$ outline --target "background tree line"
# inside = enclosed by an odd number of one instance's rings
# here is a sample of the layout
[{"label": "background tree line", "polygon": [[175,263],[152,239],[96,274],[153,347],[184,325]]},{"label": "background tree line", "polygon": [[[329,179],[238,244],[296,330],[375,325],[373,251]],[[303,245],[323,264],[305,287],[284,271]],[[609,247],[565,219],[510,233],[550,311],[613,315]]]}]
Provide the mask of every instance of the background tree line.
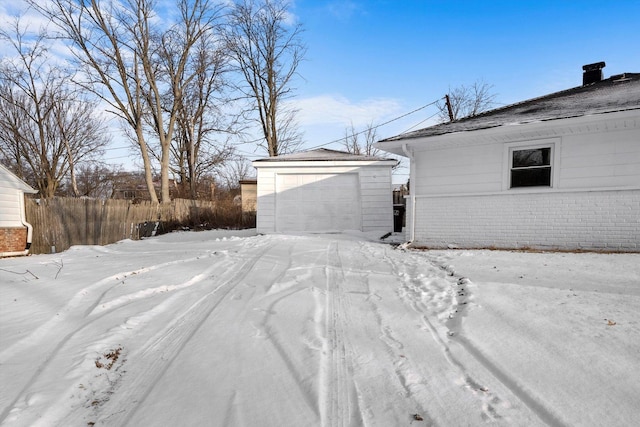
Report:
[{"label": "background tree line", "polygon": [[[17,17],[12,26],[0,29],[0,38],[14,52],[0,61],[0,160],[20,177],[38,189],[42,198],[61,194],[109,197],[105,194],[123,182],[124,173],[109,167],[100,160],[113,137],[126,138],[135,150],[149,198],[156,202],[169,202],[172,193],[197,199],[200,185],[215,181],[229,185],[237,178],[245,178],[249,169],[232,144],[248,136],[256,122],[261,137],[255,143],[272,157],[293,150],[301,140],[295,126],[295,111],[285,110],[283,101],[293,95],[296,70],[305,53],[300,24],[290,22],[289,4],[283,0],[239,0],[234,3],[214,0],[175,0],[175,9],[162,9],[165,3],[152,0],[27,0],[31,7],[43,16],[50,24],[36,33]],[[122,132],[111,136],[107,124],[115,116]]]}]

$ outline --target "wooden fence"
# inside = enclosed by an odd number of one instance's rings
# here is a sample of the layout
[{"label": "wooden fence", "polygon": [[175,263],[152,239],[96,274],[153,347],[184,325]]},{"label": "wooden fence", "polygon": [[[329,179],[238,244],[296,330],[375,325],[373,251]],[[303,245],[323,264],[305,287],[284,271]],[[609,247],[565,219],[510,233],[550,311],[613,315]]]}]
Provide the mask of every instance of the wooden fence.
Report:
[{"label": "wooden fence", "polygon": [[160,232],[183,227],[196,228],[207,228],[226,227],[235,228],[255,226],[242,215],[241,207],[232,203],[177,199],[168,204],[156,204],[149,202],[133,203],[126,200],[107,200],[68,198],[54,198],[50,199],[26,199],[26,219],[34,228],[31,250],[33,254],[48,253],[65,250],[74,245],[105,245],[124,239],[138,239],[150,234],[151,230]]}]

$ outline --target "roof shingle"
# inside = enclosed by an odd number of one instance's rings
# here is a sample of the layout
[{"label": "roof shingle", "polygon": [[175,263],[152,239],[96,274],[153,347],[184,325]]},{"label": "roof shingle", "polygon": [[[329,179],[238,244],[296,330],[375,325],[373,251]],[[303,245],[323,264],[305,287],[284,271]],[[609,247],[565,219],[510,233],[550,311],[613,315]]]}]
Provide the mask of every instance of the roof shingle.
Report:
[{"label": "roof shingle", "polygon": [[458,132],[464,132],[509,125],[513,125],[607,113],[627,110],[640,109],[640,73],[627,73],[611,77],[595,83],[558,92],[499,108],[474,116],[417,130],[385,139],[379,142],[396,141],[441,135]]}]

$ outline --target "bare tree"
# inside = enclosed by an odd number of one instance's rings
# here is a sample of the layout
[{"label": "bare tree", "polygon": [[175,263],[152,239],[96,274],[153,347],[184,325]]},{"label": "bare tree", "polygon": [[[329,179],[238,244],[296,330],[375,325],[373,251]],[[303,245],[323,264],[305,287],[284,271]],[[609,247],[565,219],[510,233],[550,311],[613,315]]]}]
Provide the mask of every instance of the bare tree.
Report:
[{"label": "bare tree", "polygon": [[344,145],[347,152],[358,155],[373,156],[379,156],[380,150],[373,146],[377,141],[377,129],[371,122],[364,131],[356,132],[356,131],[352,123],[349,129],[345,129],[345,134]]},{"label": "bare tree", "polygon": [[120,173],[115,167],[96,164],[82,164],[77,168],[76,175],[76,182],[75,186],[76,190],[81,197],[89,197],[94,198],[107,199],[111,197],[116,187],[117,178]]},{"label": "bare tree", "polygon": [[53,197],[64,178],[69,174],[74,194],[78,195],[75,179],[75,165],[85,162],[100,155],[101,150],[109,141],[105,132],[104,123],[95,112],[96,104],[86,100],[69,86],[70,75],[51,65],[44,34],[29,36],[16,19],[12,33],[0,29],[0,38],[12,46],[16,54],[13,58],[5,57],[0,66],[0,153],[20,177],[33,184],[39,191],[42,197]]},{"label": "bare tree", "polygon": [[[149,42],[139,43],[138,48],[149,61],[142,62],[145,75],[148,80],[148,90],[145,94],[154,126],[161,148],[160,162],[162,197],[168,199],[168,175],[173,137],[176,126],[180,120],[182,131],[181,139],[188,144],[189,177],[194,183],[192,190],[195,197],[196,164],[197,146],[195,127],[197,124],[199,132],[204,127],[205,113],[208,102],[212,101],[214,92],[220,87],[218,82],[224,62],[219,52],[214,49],[216,43],[214,30],[220,28],[221,7],[211,0],[177,0],[179,16],[178,22],[167,30],[151,38]],[[197,86],[200,97],[198,105],[189,105],[188,95],[194,92],[193,86]],[[196,133],[201,138],[201,132]]]},{"label": "bare tree", "polygon": [[135,49],[138,44],[148,45],[151,38],[149,21],[151,16],[150,0],[126,0],[126,4],[114,3],[108,0],[52,0],[46,4],[36,0],[27,0],[32,7],[41,13],[57,26],[60,32],[57,36],[70,42],[73,47],[71,51],[75,58],[84,78],[77,79],[77,83],[87,90],[92,92],[109,105],[111,112],[123,120],[130,127],[139,147],[145,173],[145,179],[151,200],[159,202],[154,189],[151,162],[143,128],[143,117],[145,110],[143,91],[147,81],[142,65],[145,58]]},{"label": "bare tree", "polygon": [[495,105],[494,101],[496,96],[492,91],[494,86],[481,81],[476,81],[470,86],[466,86],[462,85],[450,90],[448,95],[451,108],[451,116],[446,102],[442,101],[437,104],[439,111],[438,115],[440,122],[447,122],[451,120],[456,120],[467,117],[472,117],[488,110]]},{"label": "bare tree", "polygon": [[286,108],[283,101],[292,96],[293,90],[292,83],[298,67],[304,55],[306,49],[301,40],[302,25],[290,22],[289,4],[283,0],[240,0],[232,10],[230,18],[230,30],[227,35],[227,46],[245,83],[240,86],[241,92],[252,101],[253,119],[259,123],[264,142],[259,145],[264,147],[270,156],[276,156],[293,150],[300,143],[300,135],[297,130],[295,120],[295,110]]},{"label": "bare tree", "polygon": [[[171,148],[172,156],[170,167],[172,172],[179,176],[181,187],[188,187],[188,194],[195,199],[200,178],[211,174],[233,155],[233,148],[229,143],[229,138],[235,131],[236,123],[235,116],[223,110],[222,106],[227,104],[225,75],[228,71],[228,57],[217,37],[220,34],[214,31],[204,35],[193,48],[193,54],[186,66],[188,78],[186,82],[175,81],[182,86],[180,102],[178,106],[175,133]],[[164,50],[169,53],[169,49]]]},{"label": "bare tree", "polygon": [[249,179],[255,176],[255,171],[250,162],[245,157],[234,157],[231,161],[227,162],[219,172],[218,175],[221,187],[226,190],[231,190],[238,189],[240,185],[239,182],[242,180]]},{"label": "bare tree", "polygon": [[214,28],[214,23],[219,17],[220,7],[212,0],[177,0],[176,23],[160,25],[156,0],[53,0],[45,4],[38,0],[28,0],[30,4],[53,22],[60,31],[59,36],[74,45],[72,51],[85,76],[82,85],[110,105],[111,111],[126,122],[140,150],[148,190],[152,201],[159,201],[154,191],[150,148],[145,137],[145,115],[160,145],[158,156],[160,166],[161,198],[163,202],[170,202],[169,183],[169,167],[172,141],[185,87],[195,76],[189,74],[188,66],[193,46]]}]

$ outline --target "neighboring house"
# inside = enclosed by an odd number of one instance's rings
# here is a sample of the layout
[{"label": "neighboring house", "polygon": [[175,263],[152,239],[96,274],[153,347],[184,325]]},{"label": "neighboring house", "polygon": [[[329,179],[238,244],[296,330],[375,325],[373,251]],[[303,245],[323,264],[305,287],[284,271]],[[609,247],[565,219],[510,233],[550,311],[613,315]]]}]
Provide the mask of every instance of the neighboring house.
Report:
[{"label": "neighboring house", "polygon": [[24,193],[37,193],[38,192],[20,179],[5,167],[0,164],[0,257],[27,255],[32,241],[32,237],[33,227],[26,221]]},{"label": "neighboring house", "polygon": [[416,246],[476,248],[529,248],[575,250],[640,251],[640,74],[625,73],[602,80],[602,63],[586,65],[582,86],[500,108],[476,116],[434,126],[386,139],[377,144],[378,148],[410,158],[410,193],[407,206],[406,238]]},{"label": "neighboring house", "polygon": [[389,232],[393,230],[392,184],[391,171],[398,161],[392,159],[350,154],[345,152],[326,149],[318,149],[310,151],[262,159],[252,162],[257,171],[257,229],[258,233],[317,232],[336,232],[350,230]]}]

